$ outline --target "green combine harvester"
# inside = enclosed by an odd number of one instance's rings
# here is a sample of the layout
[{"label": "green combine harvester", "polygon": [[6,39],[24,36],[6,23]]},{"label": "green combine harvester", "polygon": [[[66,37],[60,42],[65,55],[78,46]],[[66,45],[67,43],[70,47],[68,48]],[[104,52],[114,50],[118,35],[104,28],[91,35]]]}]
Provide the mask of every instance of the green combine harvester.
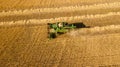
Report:
[{"label": "green combine harvester", "polygon": [[66,22],[59,22],[55,23],[48,23],[48,37],[49,39],[53,39],[57,37],[59,35],[66,33],[71,30],[73,29],[85,27],[86,26],[82,23],[75,23],[69,24]]}]

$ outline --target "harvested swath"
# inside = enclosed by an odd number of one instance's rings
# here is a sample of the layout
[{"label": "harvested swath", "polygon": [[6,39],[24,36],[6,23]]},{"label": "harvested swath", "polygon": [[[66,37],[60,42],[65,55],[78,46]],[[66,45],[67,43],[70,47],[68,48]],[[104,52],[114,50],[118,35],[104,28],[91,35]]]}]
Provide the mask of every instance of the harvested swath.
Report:
[{"label": "harvested swath", "polygon": [[97,9],[95,10],[100,9],[104,9],[111,8],[109,9],[115,8],[113,9],[118,8],[120,8],[120,2],[116,2],[112,3],[108,3],[100,4],[89,5],[77,6],[79,5],[73,6],[64,7],[54,8],[45,8],[31,9],[19,10],[9,11],[5,12],[5,11],[0,12],[0,16],[4,16],[15,15],[24,15],[35,14],[48,13],[54,13],[67,12],[71,12],[85,10],[90,10]]},{"label": "harvested swath", "polygon": [[[4,22],[0,22],[0,26],[5,26],[18,25],[32,24],[44,24],[58,22],[66,21],[70,22],[74,20],[87,20],[92,19],[103,18],[113,16],[117,16],[115,15],[119,16],[120,14],[120,12],[109,12],[111,13],[103,14],[89,15],[78,16],[64,17],[55,18],[47,19],[39,19],[41,20],[36,19],[24,20],[16,21]],[[101,24],[103,24],[102,22]]]},{"label": "harvested swath", "polygon": [[[4,12],[3,11],[4,14],[3,15],[1,14],[0,18],[0,22],[3,21],[14,21],[12,20],[16,21],[21,20],[36,19],[47,19],[52,18],[65,17],[76,16],[80,16],[86,14],[84,15],[89,14],[94,14],[92,15],[97,14],[104,14],[108,12],[116,12],[120,11],[120,8],[116,8],[112,9],[108,8],[102,8],[98,9],[93,9],[95,10],[91,9],[85,10],[87,9],[78,11],[74,11],[68,12],[70,11],[66,12],[56,12],[48,13],[50,12],[45,13],[47,12],[43,13],[38,11],[33,11],[35,10],[31,11],[32,9],[29,11],[28,9],[27,12],[25,10],[26,14],[21,10],[20,9],[17,13],[17,9],[14,14],[14,10],[13,12],[11,11],[6,12],[8,13]],[[112,4],[114,4],[113,2]]]},{"label": "harvested swath", "polygon": [[13,15],[3,16],[5,15],[1,16],[0,17],[0,22],[5,21],[12,21],[15,20],[13,21],[23,20],[36,19],[47,19],[54,18],[65,17],[78,16],[86,15],[93,14],[91,15],[100,14],[105,14],[111,12],[119,12],[120,11],[120,7],[119,9],[117,8],[113,9],[105,9],[91,10],[87,10],[79,11],[69,12],[55,13],[44,13],[38,14],[34,13],[36,14],[21,15]]}]

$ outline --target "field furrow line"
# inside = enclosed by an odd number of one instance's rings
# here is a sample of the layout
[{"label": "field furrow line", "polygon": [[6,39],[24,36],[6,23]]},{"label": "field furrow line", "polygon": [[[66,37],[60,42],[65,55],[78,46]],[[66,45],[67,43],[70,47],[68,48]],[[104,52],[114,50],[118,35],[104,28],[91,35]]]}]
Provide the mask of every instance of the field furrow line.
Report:
[{"label": "field furrow line", "polygon": [[115,9],[116,8],[120,8],[120,2],[115,2],[111,3],[107,3],[101,4],[87,5],[79,6],[80,5],[72,6],[65,7],[61,7],[57,8],[59,7],[55,8],[42,8],[30,9],[18,10],[8,11],[4,11],[0,12],[0,16],[4,16],[15,15],[23,15],[36,14],[41,13],[39,14],[44,13],[54,13],[67,12],[72,12],[76,11],[87,10],[100,9],[104,9],[111,8]]}]

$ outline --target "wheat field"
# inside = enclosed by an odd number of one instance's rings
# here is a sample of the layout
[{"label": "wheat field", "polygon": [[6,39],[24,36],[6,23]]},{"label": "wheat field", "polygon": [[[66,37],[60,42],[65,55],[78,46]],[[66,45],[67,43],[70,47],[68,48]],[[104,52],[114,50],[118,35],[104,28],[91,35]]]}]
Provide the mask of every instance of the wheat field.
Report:
[{"label": "wheat field", "polygon": [[[120,67],[120,14],[120,0],[0,0],[0,67]],[[67,22],[71,23],[80,22],[84,23],[86,26],[90,26],[90,28],[82,28],[74,30],[73,30],[58,37],[52,40],[50,40],[46,37],[48,36],[47,23],[54,23],[56,22]]]}]

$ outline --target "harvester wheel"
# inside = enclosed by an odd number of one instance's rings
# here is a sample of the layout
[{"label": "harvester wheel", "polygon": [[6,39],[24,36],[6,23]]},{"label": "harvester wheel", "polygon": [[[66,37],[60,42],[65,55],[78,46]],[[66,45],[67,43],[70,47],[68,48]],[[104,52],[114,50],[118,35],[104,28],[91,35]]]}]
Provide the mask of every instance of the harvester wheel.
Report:
[{"label": "harvester wheel", "polygon": [[50,39],[56,38],[56,34],[54,29],[52,27],[51,29],[51,24],[49,22],[47,25],[48,37]]},{"label": "harvester wheel", "polygon": [[56,38],[56,33],[50,33],[49,36],[50,39],[55,38]]}]

